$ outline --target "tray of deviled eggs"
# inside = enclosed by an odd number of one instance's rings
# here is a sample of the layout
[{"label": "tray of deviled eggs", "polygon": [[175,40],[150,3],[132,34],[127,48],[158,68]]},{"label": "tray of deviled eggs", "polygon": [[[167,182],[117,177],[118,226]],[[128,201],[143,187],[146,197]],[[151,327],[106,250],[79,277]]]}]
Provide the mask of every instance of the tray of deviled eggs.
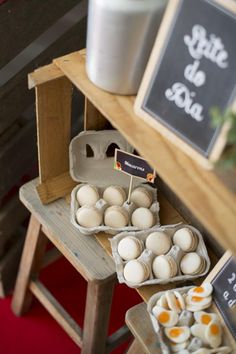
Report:
[{"label": "tray of deviled eggs", "polygon": [[179,281],[184,281],[194,279],[204,275],[209,271],[210,265],[210,261],[203,237],[197,229],[190,225],[180,224],[163,226],[149,230],[134,232],[122,232],[110,239],[112,253],[116,266],[117,276],[120,283],[126,283],[128,286],[137,288],[144,285],[163,284]]},{"label": "tray of deviled eggs", "polygon": [[[84,131],[71,140],[69,153],[70,159],[70,171],[71,177],[79,183],[73,190],[71,194],[71,221],[76,228],[82,233],[88,235],[103,231],[111,234],[115,234],[124,231],[135,231],[152,228],[159,225],[159,204],[157,200],[157,189],[146,184],[140,183],[140,179],[134,179],[133,188],[131,195],[130,203],[127,202],[130,176],[114,169],[114,156],[107,156],[108,147],[113,144],[125,151],[132,153],[133,149],[118,131],[112,130],[106,131]],[[93,152],[93,156],[87,156],[88,146]]]},{"label": "tray of deviled eggs", "polygon": [[163,354],[170,354],[174,353],[183,354],[212,354],[210,353],[222,354],[233,353],[231,348],[227,342],[227,338],[224,334],[224,325],[220,317],[211,310],[213,288],[210,283],[204,283],[198,287],[193,286],[174,289],[157,293],[150,298],[147,305],[147,310],[149,313],[154,330],[156,332]]}]

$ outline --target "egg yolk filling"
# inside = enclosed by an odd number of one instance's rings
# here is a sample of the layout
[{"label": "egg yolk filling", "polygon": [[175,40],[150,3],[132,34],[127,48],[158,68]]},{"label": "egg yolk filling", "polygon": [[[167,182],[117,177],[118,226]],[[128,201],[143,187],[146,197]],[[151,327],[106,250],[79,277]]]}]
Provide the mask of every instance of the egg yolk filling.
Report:
[{"label": "egg yolk filling", "polygon": [[192,290],[197,293],[201,293],[204,292],[204,288],[202,287],[197,287]]},{"label": "egg yolk filling", "polygon": [[212,335],[219,335],[220,332],[219,327],[218,325],[214,324],[213,323],[210,327],[210,332],[211,330]]},{"label": "egg yolk filling", "polygon": [[158,315],[158,319],[160,323],[166,323],[170,320],[170,316],[168,312],[162,312]]},{"label": "egg yolk filling", "polygon": [[192,301],[196,302],[200,302],[204,299],[203,298],[196,296],[192,296]]},{"label": "egg yolk filling", "polygon": [[184,331],[180,328],[175,328],[171,329],[169,333],[170,337],[171,337],[175,338],[180,336],[183,332]]},{"label": "egg yolk filling", "polygon": [[207,325],[208,324],[209,324],[211,320],[211,316],[206,314],[203,314],[201,317],[201,321],[202,323]]}]

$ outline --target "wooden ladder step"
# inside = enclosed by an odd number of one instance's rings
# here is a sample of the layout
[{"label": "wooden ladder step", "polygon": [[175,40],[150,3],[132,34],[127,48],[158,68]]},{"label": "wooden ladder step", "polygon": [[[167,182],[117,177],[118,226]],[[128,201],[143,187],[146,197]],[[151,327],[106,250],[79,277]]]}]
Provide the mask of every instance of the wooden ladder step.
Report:
[{"label": "wooden ladder step", "polygon": [[107,352],[111,352],[121,344],[129,339],[132,335],[129,329],[125,324],[124,326],[120,328],[108,337],[106,343],[107,348]]},{"label": "wooden ladder step", "polygon": [[82,345],[82,329],[74,320],[65,310],[55,298],[39,280],[34,280],[30,282],[29,287],[30,290],[34,295],[42,304],[48,311],[58,323],[74,341],[81,349]]}]

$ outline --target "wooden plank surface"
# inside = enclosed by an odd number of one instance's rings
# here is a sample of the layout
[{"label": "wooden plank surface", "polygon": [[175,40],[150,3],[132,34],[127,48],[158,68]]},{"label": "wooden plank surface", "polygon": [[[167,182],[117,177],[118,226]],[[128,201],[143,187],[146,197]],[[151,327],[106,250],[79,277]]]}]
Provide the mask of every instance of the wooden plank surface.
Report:
[{"label": "wooden plank surface", "polygon": [[36,102],[37,124],[38,149],[39,159],[39,174],[41,183],[56,177],[69,170],[69,146],[71,127],[71,101],[72,89],[70,81],[66,78],[62,77],[50,82],[45,83],[36,87]]},{"label": "wooden plank surface", "polygon": [[62,71],[54,64],[53,63],[48,65],[47,65],[39,69],[37,69],[33,72],[28,75],[28,85],[29,89],[31,89],[35,87],[43,84],[47,82],[55,80],[63,77],[64,75]]},{"label": "wooden plank surface", "polygon": [[116,128],[121,132],[134,147],[157,171],[160,176],[170,187],[225,249],[229,248],[236,256],[236,244],[234,234],[236,227],[236,196],[222,181],[213,171],[207,171],[203,169],[190,158],[155,131],[135,115],[133,109],[134,97],[114,95],[101,90],[92,84],[87,77],[85,69],[85,58],[76,52],[54,60],[56,64],[73,83],[112,124]]},{"label": "wooden plank surface", "polygon": [[86,236],[82,234],[71,224],[70,217],[70,205],[68,205],[64,199],[58,200],[46,206],[42,205],[36,190],[38,180],[36,179],[22,186],[20,190],[20,199],[29,210],[30,212],[34,214],[43,225],[47,232],[47,236],[51,241],[59,250],[82,275],[85,279],[93,281],[102,281],[109,280],[116,277],[114,263],[110,256],[106,253],[93,236]]},{"label": "wooden plank surface", "polygon": [[128,354],[146,354],[146,353],[142,347],[141,346],[137,339],[134,339],[130,345],[127,352],[125,353]]},{"label": "wooden plank surface", "polygon": [[[135,338],[141,345],[144,351],[142,352],[138,352],[136,353],[161,354],[162,352],[160,348],[160,345],[157,340],[157,337],[153,329],[151,321],[148,313],[146,309],[146,305],[144,302],[133,307],[126,312],[126,322],[128,326],[133,334]],[[131,351],[130,354],[135,353],[134,351]]]},{"label": "wooden plank surface", "polygon": [[72,180],[71,176],[70,176],[69,172],[65,172],[60,175],[53,178],[51,178],[42,183],[41,183],[37,186],[37,190],[40,198],[43,204],[47,204],[61,197],[68,195],[75,186],[76,182]]}]

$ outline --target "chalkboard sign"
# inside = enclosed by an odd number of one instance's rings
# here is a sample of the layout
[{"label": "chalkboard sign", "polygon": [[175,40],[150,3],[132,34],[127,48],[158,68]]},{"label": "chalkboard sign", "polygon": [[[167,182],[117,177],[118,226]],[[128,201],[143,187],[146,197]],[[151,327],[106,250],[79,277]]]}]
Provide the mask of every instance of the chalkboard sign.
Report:
[{"label": "chalkboard sign", "polygon": [[215,106],[224,111],[235,102],[236,92],[236,3],[232,0],[225,1],[221,0],[170,0],[141,85],[135,103],[135,110],[138,115],[190,155],[203,163],[217,160],[225,144],[226,136],[229,126],[225,124],[219,128],[212,128],[211,123],[210,109]]},{"label": "chalkboard sign", "polygon": [[146,180],[149,182],[154,183],[155,177],[155,171],[149,165],[146,160],[140,157],[126,152],[116,148],[115,153],[115,158],[114,156],[115,161],[114,168],[127,174],[131,176],[133,176],[141,178]]},{"label": "chalkboard sign", "polygon": [[[214,300],[225,321],[235,340],[236,340],[236,297],[236,263],[234,259],[230,257],[215,277],[211,282],[213,286],[214,290],[213,297],[214,295]],[[234,314],[232,310],[232,309],[234,309]]]}]

